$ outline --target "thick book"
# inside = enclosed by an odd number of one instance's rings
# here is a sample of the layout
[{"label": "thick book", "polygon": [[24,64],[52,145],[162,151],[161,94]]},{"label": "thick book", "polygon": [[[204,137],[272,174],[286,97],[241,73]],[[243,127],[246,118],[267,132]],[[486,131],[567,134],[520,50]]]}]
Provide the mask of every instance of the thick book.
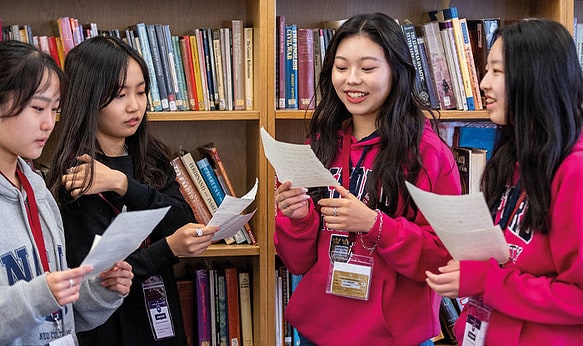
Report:
[{"label": "thick book", "polygon": [[470,38],[475,65],[479,80],[481,81],[485,74],[485,68],[488,54],[492,44],[493,44],[492,40],[494,32],[500,25],[500,18],[484,18],[480,19],[467,19],[467,26]]},{"label": "thick book", "polygon": [[439,102],[439,98],[437,94],[435,82],[432,77],[428,59],[426,45],[424,36],[418,36],[417,41],[419,50],[419,54],[423,70],[425,75],[428,94],[429,94],[429,101],[431,108],[435,109],[439,109],[440,105]]},{"label": "thick book", "polygon": [[253,346],[253,326],[251,296],[251,289],[249,272],[243,271],[238,273],[239,277],[239,291],[241,323],[241,346]]},{"label": "thick book", "polygon": [[244,26],[243,20],[233,19],[224,24],[230,29],[232,38],[232,77],[234,106],[234,110],[245,110],[245,49]]},{"label": "thick book", "polygon": [[150,91],[149,96],[151,97],[150,102],[150,109],[153,111],[162,111],[162,106],[158,86],[156,70],[155,69],[151,50],[150,49],[149,40],[145,24],[143,23],[139,23],[135,25],[138,38],[140,45],[140,50],[143,58],[148,68],[148,72],[150,79]]},{"label": "thick book", "polygon": [[404,34],[409,50],[415,70],[415,81],[416,89],[421,100],[430,106],[430,98],[428,89],[427,84],[427,80],[426,73],[423,67],[419,50],[415,28],[413,24],[408,22],[401,24],[401,28]]},{"label": "thick book", "polygon": [[210,164],[208,158],[204,157],[196,161],[196,164],[200,171],[202,176],[208,187],[218,207],[224,199],[225,193],[221,186],[219,181]]},{"label": "thick book", "polygon": [[277,49],[276,53],[277,57],[276,72],[277,72],[276,81],[277,81],[276,86],[277,109],[286,109],[286,55],[287,51],[286,42],[286,23],[285,16],[276,16],[276,29]]},{"label": "thick book", "polygon": [[[225,92],[226,110],[230,111],[234,110],[233,78],[233,65],[232,36],[232,32],[230,28],[220,28],[220,35],[221,51],[223,70],[223,76],[225,87]],[[243,110],[244,108],[244,99],[243,101]]]},{"label": "thick book", "polygon": [[195,269],[195,277],[194,279],[196,295],[196,304],[197,328],[198,346],[211,346],[210,305],[210,283],[207,269],[201,269]]},{"label": "thick book", "polygon": [[234,267],[228,267],[224,269],[225,274],[226,294],[227,298],[228,338],[228,346],[237,346],[241,345],[240,313],[239,298],[239,287],[238,270]]},{"label": "thick book", "polygon": [[315,105],[318,105],[321,99],[321,95],[319,90],[317,87],[323,61],[323,57],[321,54],[321,45],[319,32],[320,32],[319,28],[313,28],[313,40],[314,62],[314,78],[315,100]]},{"label": "thick book", "polygon": [[187,171],[199,192],[208,209],[211,214],[214,214],[218,208],[218,207],[196,163],[191,154],[188,152],[180,156],[180,157]]},{"label": "thick book", "polygon": [[[65,57],[70,50],[75,47],[72,30],[69,17],[61,17],[56,20],[57,22],[57,26],[63,49],[63,53]],[[13,39],[21,41],[19,32],[18,37]],[[18,29],[18,26],[15,27]]]},{"label": "thick book", "polygon": [[454,128],[454,140],[453,142],[454,146],[466,147],[483,149],[488,151],[486,157],[489,160],[493,152],[497,139],[498,131],[496,125],[490,122],[469,122]]},{"label": "thick book", "polygon": [[[225,189],[224,188],[225,193],[233,197],[237,197],[235,190],[217,148],[213,143],[208,143],[208,144],[198,147],[198,151],[208,159],[210,164],[218,179],[224,183]],[[254,234],[249,224],[247,222],[244,227],[245,227],[245,238],[249,244],[256,244],[256,239]]]},{"label": "thick book", "polygon": [[167,42],[164,27],[160,24],[153,24],[154,31],[158,46],[165,84],[167,92],[168,102],[170,111],[177,111],[176,96],[175,74],[173,71],[173,54],[171,46]]},{"label": "thick book", "polygon": [[218,28],[210,30],[212,41],[212,47],[215,77],[216,85],[215,83],[216,90],[215,95],[218,95],[218,110],[226,110],[226,94],[225,90],[226,90],[224,75],[223,63],[221,51],[220,30]]},{"label": "thick book", "polygon": [[[155,26],[150,24],[146,24],[145,27],[153,64],[156,76],[155,80],[157,84],[160,96],[160,100],[162,109],[166,111],[170,109],[167,84],[165,78],[162,60],[162,55],[159,47],[158,40],[156,36]],[[141,49],[144,49],[143,45]]]},{"label": "thick book", "polygon": [[455,109],[456,107],[456,103],[455,94],[453,90],[452,83],[440,31],[438,22],[428,22],[423,25],[423,29],[425,40],[425,46],[428,54],[427,55],[428,61],[430,65],[430,69],[435,85],[440,107],[442,110]]},{"label": "thick book", "polygon": [[244,27],[244,52],[245,68],[244,72],[245,82],[245,110],[253,110],[254,106],[254,72],[253,63],[254,59],[253,46],[253,27]]},{"label": "thick book", "polygon": [[297,80],[298,88],[298,109],[315,109],[315,95],[314,80],[315,78],[314,53],[313,30],[306,28],[298,28],[297,31],[297,60],[298,76]]},{"label": "thick book", "polygon": [[480,193],[480,182],[486,163],[486,157],[487,151],[479,148],[453,147],[454,156],[459,170],[462,189],[462,193]]},{"label": "thick book", "polygon": [[285,90],[286,100],[285,109],[298,109],[298,87],[297,80],[298,76],[297,53],[297,25],[293,24],[289,25],[286,25],[286,54],[285,77]]},{"label": "thick book", "polygon": [[190,176],[190,175],[181,158],[178,157],[170,161],[176,175],[176,180],[180,187],[180,191],[184,198],[191,208],[197,222],[205,224],[208,224],[212,216],[198,190]]},{"label": "thick book", "polygon": [[187,341],[188,346],[195,346],[194,337],[194,301],[193,280],[178,280],[176,281],[179,296],[179,300],[181,308],[183,323]]}]

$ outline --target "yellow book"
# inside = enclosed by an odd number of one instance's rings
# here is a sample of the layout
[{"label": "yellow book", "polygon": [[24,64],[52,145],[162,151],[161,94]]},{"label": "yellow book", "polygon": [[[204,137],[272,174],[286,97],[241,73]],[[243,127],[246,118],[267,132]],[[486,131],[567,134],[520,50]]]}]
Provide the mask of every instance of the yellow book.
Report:
[{"label": "yellow book", "polygon": [[198,102],[198,110],[210,110],[208,103],[208,90],[203,82],[203,78],[207,77],[203,77],[201,67],[201,61],[199,55],[200,49],[198,37],[198,29],[195,30],[195,35],[191,36],[190,35],[192,57],[193,67],[196,85],[197,96]]}]

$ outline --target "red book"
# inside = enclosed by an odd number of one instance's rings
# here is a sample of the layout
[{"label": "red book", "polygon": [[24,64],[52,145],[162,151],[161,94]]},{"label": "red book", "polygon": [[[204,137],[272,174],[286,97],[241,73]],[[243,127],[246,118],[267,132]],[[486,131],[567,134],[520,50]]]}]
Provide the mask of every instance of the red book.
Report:
[{"label": "red book", "polygon": [[314,109],[315,103],[314,92],[315,88],[314,79],[314,56],[313,31],[312,29],[298,28],[297,33],[297,39],[298,43],[297,47],[298,51],[298,109]]},{"label": "red book", "polygon": [[240,313],[239,300],[239,293],[238,272],[235,267],[225,268],[225,275],[227,299],[228,336],[228,345],[234,346],[235,345],[241,345]]},{"label": "red book", "polygon": [[198,110],[198,100],[195,77],[194,76],[194,68],[192,58],[192,53],[190,41],[190,36],[181,36],[179,39],[182,60],[185,74],[185,78],[187,90],[187,94],[189,109],[194,110]]},{"label": "red book", "polygon": [[180,190],[184,198],[191,208],[197,222],[207,224],[212,217],[196,187],[192,181],[180,157],[171,160],[171,164],[176,174],[176,180],[180,186]]},{"label": "red book", "polygon": [[62,68],[63,67],[61,64],[58,51],[58,48],[55,36],[49,36],[48,39],[50,54],[58,65]]},{"label": "red book", "polygon": [[194,346],[194,326],[193,311],[194,307],[193,300],[194,295],[193,292],[193,280],[180,280],[176,282],[179,295],[179,299],[180,303],[183,320],[184,328],[186,334],[187,340],[187,344],[190,346]]}]

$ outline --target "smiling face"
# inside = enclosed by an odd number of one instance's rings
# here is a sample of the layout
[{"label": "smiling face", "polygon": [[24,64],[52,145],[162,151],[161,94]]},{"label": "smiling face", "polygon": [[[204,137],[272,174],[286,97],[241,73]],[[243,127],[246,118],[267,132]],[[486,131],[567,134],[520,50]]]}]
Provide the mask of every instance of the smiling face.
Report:
[{"label": "smiling face", "polygon": [[140,66],[135,60],[130,58],[128,63],[125,84],[112,101],[107,106],[100,110],[98,122],[97,138],[102,148],[121,148],[125,143],[125,138],[133,135],[137,130],[144,116],[147,105],[147,98],[145,80]]},{"label": "smiling face", "polygon": [[[31,159],[35,159],[39,157],[55,125],[57,111],[59,107],[60,99],[60,85],[59,80],[54,73],[46,71],[41,82],[39,87],[22,112],[14,116],[4,117],[0,117],[0,161],[3,166],[14,164],[17,156]],[[0,116],[4,111],[8,105],[0,105]]]},{"label": "smiling face", "polygon": [[505,81],[503,46],[502,37],[496,40],[491,49],[488,56],[486,68],[486,72],[480,84],[481,89],[484,90],[486,102],[486,110],[489,112],[490,120],[499,125],[504,125],[508,122],[506,118]]},{"label": "smiling face", "polygon": [[366,117],[373,121],[377,118],[380,108],[390,93],[393,79],[392,70],[386,58],[382,47],[365,36],[356,35],[345,38],[338,46],[332,71],[332,82],[337,94],[350,113],[355,117]]}]

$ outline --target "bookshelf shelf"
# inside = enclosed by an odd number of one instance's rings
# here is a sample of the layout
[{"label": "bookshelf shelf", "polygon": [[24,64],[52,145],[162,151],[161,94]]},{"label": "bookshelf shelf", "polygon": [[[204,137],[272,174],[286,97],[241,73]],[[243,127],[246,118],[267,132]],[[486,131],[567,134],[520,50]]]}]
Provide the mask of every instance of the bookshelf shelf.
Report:
[{"label": "bookshelf shelf", "polygon": [[151,112],[147,115],[150,121],[161,122],[184,121],[227,121],[231,120],[236,121],[260,120],[260,113],[257,111],[185,111],[182,112]]},{"label": "bookshelf shelf", "polygon": [[212,244],[207,250],[198,257],[229,257],[252,256],[258,256],[260,253],[260,247],[256,245],[234,244],[229,245],[223,244]]},{"label": "bookshelf shelf", "polygon": [[[463,111],[448,110],[444,111],[439,111],[441,115],[440,120],[488,120],[489,118],[487,111],[483,110],[473,111]],[[296,110],[278,110],[275,112],[277,120],[301,120],[310,119],[314,111]]]}]

